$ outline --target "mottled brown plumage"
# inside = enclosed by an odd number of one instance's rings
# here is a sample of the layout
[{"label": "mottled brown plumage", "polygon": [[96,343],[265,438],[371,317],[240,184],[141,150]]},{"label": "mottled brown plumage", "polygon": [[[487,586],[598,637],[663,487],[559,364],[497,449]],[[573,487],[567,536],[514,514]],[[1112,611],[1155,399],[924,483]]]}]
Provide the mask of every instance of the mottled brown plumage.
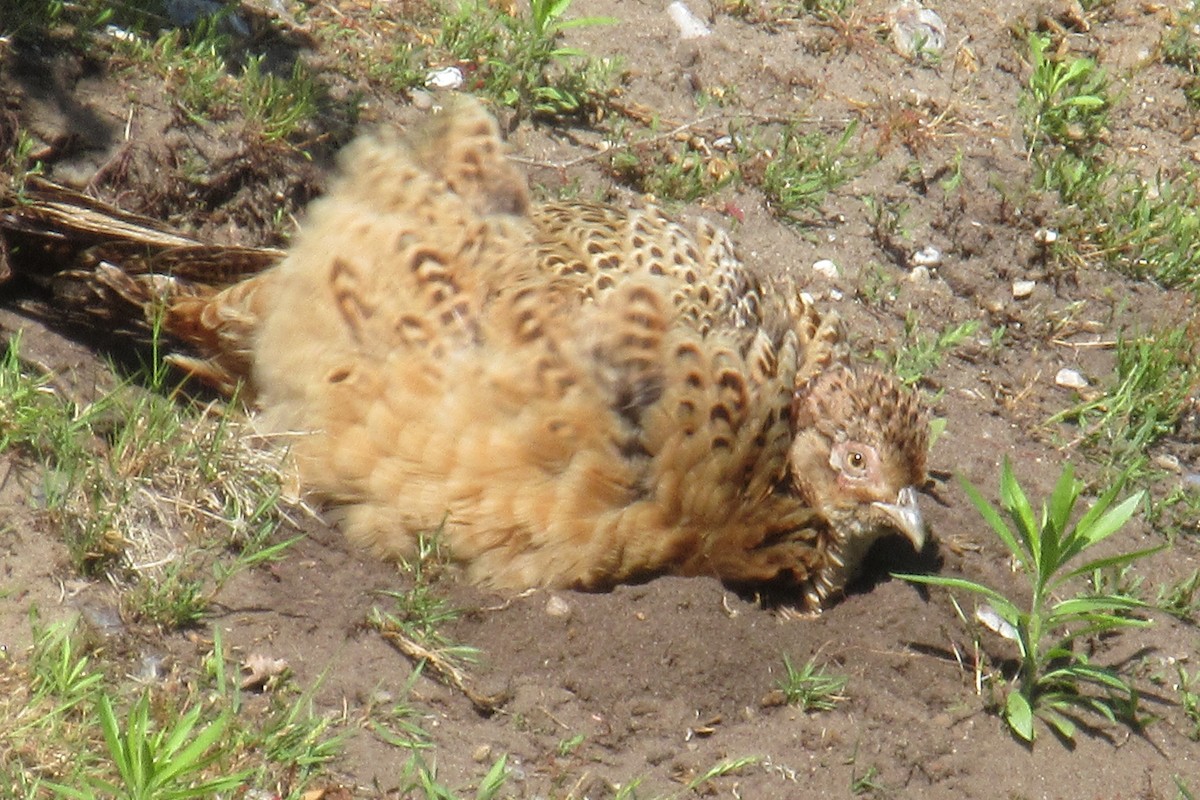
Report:
[{"label": "mottled brown plumage", "polygon": [[359,140],[341,156],[342,176],[312,208],[302,232],[282,264],[219,291],[173,291],[159,276],[107,274],[99,282],[131,305],[141,293],[166,309],[167,329],[200,353],[182,364],[222,388],[246,377],[256,395],[263,429],[288,436],[305,484],[336,507],[346,534],[383,557],[408,557],[420,532],[440,531],[445,546],[475,581],[505,588],[547,586],[598,589],[656,574],[713,575],[736,584],[793,587],[798,604],[817,609],[856,575],[870,543],[887,532],[901,532],[920,548],[924,533],[912,488],[925,482],[926,426],[912,396],[885,375],[852,364],[837,317],[818,315],[810,299],[787,286],[761,282],[740,262],[726,234],[705,222],[680,223],[652,205],[626,209],[581,202],[531,204],[524,176],[506,159],[494,121],[476,105],[463,103],[439,115],[406,140],[383,134]]},{"label": "mottled brown plumage", "polygon": [[273,277],[255,350],[254,374],[268,429],[297,432],[293,449],[309,485],[340,506],[347,535],[384,556],[410,555],[417,531],[436,531],[475,581],[503,587],[552,586],[594,589],[658,573],[711,574],[738,584],[794,584],[802,603],[815,607],[853,576],[866,549],[879,534],[901,529],[920,546],[922,533],[911,488],[925,479],[925,428],[912,398],[884,376],[851,366],[836,318],[821,319],[805,296],[761,283],[739,262],[726,235],[703,221],[685,227],[652,206],[629,210],[578,202],[530,206],[524,178],[504,157],[494,122],[474,105],[448,112],[413,145],[381,136],[356,143],[342,157],[344,173],[329,195],[314,205],[302,235]]}]

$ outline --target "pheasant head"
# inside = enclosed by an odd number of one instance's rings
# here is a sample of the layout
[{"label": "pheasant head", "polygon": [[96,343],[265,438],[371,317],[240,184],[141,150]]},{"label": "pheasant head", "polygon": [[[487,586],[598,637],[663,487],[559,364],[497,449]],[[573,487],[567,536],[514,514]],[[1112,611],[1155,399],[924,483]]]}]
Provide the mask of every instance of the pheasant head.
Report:
[{"label": "pheasant head", "polygon": [[840,589],[857,575],[870,546],[882,536],[893,533],[904,535],[919,552],[925,543],[925,526],[916,501],[917,489],[926,482],[927,425],[914,396],[893,379],[873,370],[838,365],[822,372],[796,388],[792,410],[795,435],[788,458],[793,487],[807,505],[820,513],[828,523],[833,567],[822,575],[821,585],[814,587],[821,596]]}]

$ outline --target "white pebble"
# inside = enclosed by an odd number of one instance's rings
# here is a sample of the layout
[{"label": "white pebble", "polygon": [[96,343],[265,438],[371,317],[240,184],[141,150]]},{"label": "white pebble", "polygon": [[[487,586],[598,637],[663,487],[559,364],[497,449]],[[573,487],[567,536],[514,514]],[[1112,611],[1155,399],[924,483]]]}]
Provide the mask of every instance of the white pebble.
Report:
[{"label": "white pebble", "polygon": [[105,26],[104,33],[113,38],[122,41],[138,41],[138,35],[126,29],[110,24]]},{"label": "white pebble", "polygon": [[1081,373],[1076,370],[1068,368],[1062,368],[1056,373],[1055,381],[1058,386],[1079,390],[1086,389],[1089,385],[1087,380]]},{"label": "white pebble", "polygon": [[815,262],[812,266],[813,271],[817,273],[832,279],[837,278],[839,273],[838,267],[832,260],[826,259],[822,259]]},{"label": "white pebble", "polygon": [[425,85],[430,88],[439,89],[459,89],[463,84],[465,79],[461,70],[456,67],[446,67],[429,72],[426,78]]},{"label": "white pebble", "polygon": [[707,37],[711,32],[707,25],[697,17],[693,13],[681,0],[677,0],[669,5],[667,9],[668,14],[677,27],[681,40],[688,40]]},{"label": "white pebble", "polygon": [[985,603],[977,607],[975,614],[976,619],[986,627],[1002,637],[1011,641],[1017,641],[1019,637],[1017,630],[1009,622],[1005,620],[989,605]]},{"label": "white pebble", "polygon": [[551,594],[548,600],[545,609],[547,615],[558,618],[565,618],[571,615],[571,608],[567,601],[557,594]]},{"label": "white pebble", "polygon": [[910,265],[916,267],[922,267],[935,268],[941,264],[942,260],[942,254],[938,249],[932,246],[925,246],[910,257]]},{"label": "white pebble", "polygon": [[1015,299],[1023,299],[1027,298],[1033,293],[1036,283],[1030,280],[1018,280],[1013,283],[1012,288],[1012,294]]},{"label": "white pebble", "polygon": [[923,265],[919,265],[910,270],[908,277],[909,281],[915,284],[919,284],[928,283],[931,277],[930,269]]},{"label": "white pebble", "polygon": [[1058,232],[1052,229],[1040,228],[1034,234],[1035,241],[1040,245],[1046,246],[1055,243],[1059,236]]}]

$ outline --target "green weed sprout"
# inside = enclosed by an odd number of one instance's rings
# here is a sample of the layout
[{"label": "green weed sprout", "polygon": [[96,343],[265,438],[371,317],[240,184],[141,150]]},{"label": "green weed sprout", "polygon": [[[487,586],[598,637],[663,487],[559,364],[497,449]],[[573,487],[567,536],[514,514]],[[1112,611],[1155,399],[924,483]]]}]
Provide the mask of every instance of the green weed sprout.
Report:
[{"label": "green weed sprout", "polygon": [[960,482],[975,507],[1010,552],[1020,572],[1027,578],[1031,591],[1030,603],[1024,608],[990,587],[962,578],[921,575],[896,575],[904,580],[972,592],[985,598],[1000,619],[1010,627],[1020,651],[1020,667],[1015,688],[1009,692],[1001,714],[1014,733],[1029,743],[1035,739],[1034,718],[1040,718],[1062,737],[1070,741],[1075,734],[1074,711],[1095,712],[1111,722],[1136,720],[1137,693],[1129,681],[1111,669],[1092,664],[1084,653],[1073,650],[1073,641],[1087,635],[1110,633],[1124,627],[1145,627],[1152,623],[1129,614],[1148,605],[1126,594],[1097,592],[1058,600],[1055,595],[1070,579],[1128,565],[1162,548],[1158,547],[1092,559],[1078,566],[1071,565],[1088,550],[1122,528],[1142,500],[1142,491],[1114,506],[1121,484],[1109,488],[1072,528],[1068,523],[1083,487],[1070,464],[1065,467],[1038,521],[1006,458],[1001,475],[1001,504],[1016,532],[965,478]]},{"label": "green weed sprout", "polygon": [[810,659],[802,668],[796,668],[785,654],[784,661],[786,676],[777,683],[789,705],[798,705],[801,711],[833,710],[838,702],[846,699],[842,692],[848,682],[846,677],[829,674],[824,669],[816,666],[815,659]]},{"label": "green weed sprout", "polygon": [[92,800],[98,791],[114,797],[125,797],[131,800],[186,800],[209,797],[238,789],[249,776],[249,770],[205,780],[200,775],[224,755],[227,742],[224,734],[232,715],[227,711],[197,732],[203,707],[197,705],[177,719],[170,728],[154,730],[150,722],[149,695],[144,693],[130,711],[127,723],[123,731],[108,695],[102,694],[96,704],[109,754],[121,777],[122,785],[93,779],[91,788],[85,790],[56,785],[51,788],[61,796],[83,800]]},{"label": "green weed sprout", "polygon": [[1078,149],[1096,142],[1106,123],[1108,105],[1108,77],[1091,58],[1080,58],[1061,61],[1047,54],[1051,38],[1032,33],[1028,41],[1033,68],[1022,103],[1029,118],[1028,144],[1031,155],[1042,144],[1053,143]]},{"label": "green weed sprout", "polygon": [[[442,31],[441,44],[459,59],[479,64],[483,92],[504,105],[523,113],[554,117],[575,114],[604,95],[608,77],[604,63],[591,61],[583,51],[558,44],[560,35],[567,29],[615,23],[614,17],[563,18],[573,0],[530,0],[528,15],[510,15],[496,12],[481,0],[461,4],[457,14],[448,17]],[[572,59],[584,61],[567,67],[563,63]]]}]

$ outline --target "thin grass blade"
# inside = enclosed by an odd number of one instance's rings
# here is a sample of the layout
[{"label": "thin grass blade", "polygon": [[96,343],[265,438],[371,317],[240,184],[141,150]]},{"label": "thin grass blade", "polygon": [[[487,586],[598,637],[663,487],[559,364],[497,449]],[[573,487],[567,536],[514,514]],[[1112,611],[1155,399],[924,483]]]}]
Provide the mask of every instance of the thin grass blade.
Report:
[{"label": "thin grass blade", "polygon": [[[178,776],[191,771],[198,771],[217,758],[216,753],[204,759],[204,754],[221,738],[228,722],[228,714],[222,714],[202,731],[182,750],[172,756],[168,767],[161,773],[163,781],[175,780]],[[186,724],[186,733],[190,733],[194,728],[199,715],[189,712]],[[196,706],[192,711],[199,711],[200,707]]]}]

